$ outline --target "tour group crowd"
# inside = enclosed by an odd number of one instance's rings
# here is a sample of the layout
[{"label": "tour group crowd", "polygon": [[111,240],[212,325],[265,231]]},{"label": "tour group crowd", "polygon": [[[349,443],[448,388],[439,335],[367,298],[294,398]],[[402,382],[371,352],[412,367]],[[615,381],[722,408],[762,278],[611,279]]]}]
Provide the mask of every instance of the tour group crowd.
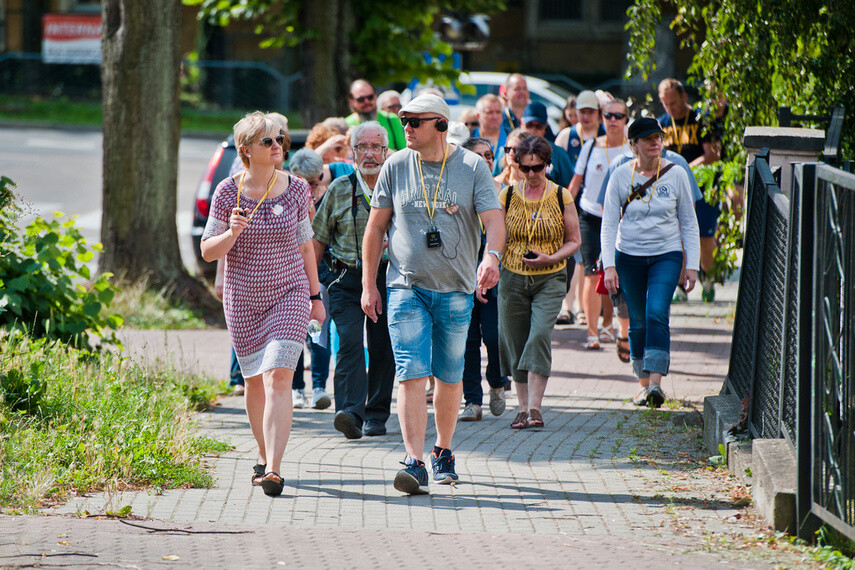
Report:
[{"label": "tour group crowd", "polygon": [[[221,296],[232,346],[232,385],[243,398],[259,455],[250,480],[271,497],[283,493],[281,464],[296,408],[336,406],[332,425],[348,439],[385,435],[397,379],[397,409],[406,455],[393,480],[394,488],[406,494],[427,494],[430,479],[441,485],[459,481],[451,444],[457,421],[481,421],[485,394],[482,388],[481,345],[486,347],[489,412],[503,415],[509,390],[515,391],[518,404],[509,429],[544,429],[542,403],[552,366],[551,337],[556,323],[586,326],[585,350],[600,350],[610,344],[640,382],[634,404],[660,407],[666,398],[661,383],[670,366],[670,304],[681,301],[700,280],[705,301],[714,299],[714,284],[703,275],[711,268],[719,207],[704,200],[690,166],[721,160],[721,118],[690,105],[683,85],[673,78],[660,82],[658,94],[666,114],[631,118],[627,103],[604,92],[583,91],[566,102],[557,134],[550,127],[546,106],[531,100],[524,75],[511,74],[497,94],[484,95],[455,122],[441,93],[426,88],[407,101],[394,90],[379,94],[367,80],[354,81],[347,96],[352,115],[326,119],[310,130],[305,148],[291,154],[287,119],[279,113],[250,112],[233,127],[238,155],[228,177],[216,187],[200,248],[206,261],[219,260],[215,289]],[[436,439],[430,453],[431,475],[423,459],[429,405],[433,405]],[[305,391],[303,355],[307,342],[311,359],[311,405]],[[334,356],[333,399],[325,389]]]}]

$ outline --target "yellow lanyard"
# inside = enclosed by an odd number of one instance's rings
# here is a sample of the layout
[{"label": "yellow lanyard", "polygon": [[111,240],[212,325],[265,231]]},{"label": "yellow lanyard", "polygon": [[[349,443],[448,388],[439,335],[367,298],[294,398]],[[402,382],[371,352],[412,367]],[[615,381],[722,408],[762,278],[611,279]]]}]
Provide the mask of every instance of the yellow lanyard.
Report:
[{"label": "yellow lanyard", "polygon": [[673,117],[671,117],[672,123],[671,127],[674,133],[675,139],[675,143],[677,147],[677,153],[680,154],[682,150],[683,143],[682,138],[683,134],[687,131],[687,127],[689,115],[692,111],[688,111],[684,120],[683,127],[678,129],[676,122]]},{"label": "yellow lanyard", "polygon": [[[528,236],[527,243],[531,243],[537,224],[541,217],[541,207],[543,200],[549,189],[549,181],[547,180],[544,189],[538,202],[536,209],[532,214],[527,216],[526,225],[528,229]],[[520,190],[523,198],[524,209],[528,215],[527,203],[525,197],[525,181],[522,181]],[[529,219],[533,220],[529,227]]]},{"label": "yellow lanyard", "polygon": [[433,208],[431,208],[424,181],[420,155],[417,156],[420,178],[429,218],[431,221],[435,213],[437,197],[448,154],[448,146],[446,145],[443,159],[439,176],[435,190],[434,200],[433,201]]},{"label": "yellow lanyard", "polygon": [[[649,197],[646,201],[640,198],[643,203],[648,203],[651,201],[658,184],[659,177],[661,168],[661,158],[657,164],[657,169],[656,180],[653,189],[650,193]],[[632,194],[635,170],[638,164],[638,160],[637,157],[634,161],[632,171],[630,187],[630,194]]]},{"label": "yellow lanyard", "polygon": [[[261,199],[253,210],[248,217],[248,221],[252,221],[251,220],[257,210],[267,197],[275,182],[277,177],[277,172],[275,169],[273,175],[265,193]],[[237,207],[240,208],[240,200],[241,192],[244,181],[247,171],[245,171],[241,177],[238,189],[237,200]]]},{"label": "yellow lanyard", "polygon": [[[607,162],[610,166],[610,158],[608,152],[608,144],[607,140],[606,140],[604,145]],[[623,146],[626,142],[626,137],[624,136],[621,144],[619,148],[622,148]]]}]

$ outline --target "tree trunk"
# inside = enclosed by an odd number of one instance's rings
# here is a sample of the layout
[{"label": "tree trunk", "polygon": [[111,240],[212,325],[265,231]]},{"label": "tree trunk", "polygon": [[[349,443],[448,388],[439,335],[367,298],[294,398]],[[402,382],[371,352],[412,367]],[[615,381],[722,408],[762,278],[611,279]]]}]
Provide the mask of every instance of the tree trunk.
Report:
[{"label": "tree trunk", "polygon": [[354,23],[352,9],[347,0],[314,0],[302,3],[301,20],[307,28],[318,31],[317,37],[304,41],[301,45],[300,56],[302,75],[301,85],[303,93],[301,100],[301,111],[304,127],[308,128],[327,117],[340,115],[347,109],[346,98],[351,77],[348,53],[348,46]]},{"label": "tree trunk", "polygon": [[104,249],[99,261],[99,269],[132,280],[148,278],[153,287],[170,286],[181,296],[198,305],[211,305],[212,297],[201,284],[189,276],[183,266],[179,251],[176,221],[178,151],[180,136],[179,70],[180,66],[179,40],[181,5],[180,0],[102,0],[103,165],[103,207],[101,237]]}]

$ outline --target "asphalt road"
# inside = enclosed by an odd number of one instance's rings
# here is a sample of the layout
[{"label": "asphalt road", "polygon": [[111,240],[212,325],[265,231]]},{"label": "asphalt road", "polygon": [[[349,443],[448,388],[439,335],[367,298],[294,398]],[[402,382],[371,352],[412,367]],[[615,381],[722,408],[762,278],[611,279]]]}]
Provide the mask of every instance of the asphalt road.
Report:
[{"label": "asphalt road", "polygon": [[[50,217],[55,210],[77,216],[77,222],[86,238],[93,241],[100,241],[102,193],[102,137],[100,132],[48,129],[0,128],[0,174],[11,178],[17,185],[17,192],[29,208],[25,222],[36,216]],[[196,188],[206,165],[219,142],[215,139],[188,138],[181,138],[179,150],[179,167],[176,220],[182,257],[189,270],[195,271],[195,263],[190,236],[192,218],[191,209]]]}]

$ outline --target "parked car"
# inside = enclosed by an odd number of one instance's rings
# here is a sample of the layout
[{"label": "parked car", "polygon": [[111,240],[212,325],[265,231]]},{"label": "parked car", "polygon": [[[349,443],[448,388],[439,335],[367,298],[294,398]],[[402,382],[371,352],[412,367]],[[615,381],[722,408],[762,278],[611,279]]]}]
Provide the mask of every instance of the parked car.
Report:
[{"label": "parked car", "polygon": [[[451,109],[452,119],[456,120],[464,111],[475,106],[478,99],[489,92],[498,96],[500,88],[508,78],[509,73],[499,72],[471,72],[460,74],[459,83],[474,87],[474,93],[461,94],[456,88],[441,88]],[[524,75],[529,89],[531,100],[542,102],[547,108],[551,128],[557,133],[562,110],[568,98],[574,94],[560,86],[532,76]],[[408,91],[412,93],[420,86],[418,82],[414,82]]]},{"label": "parked car", "polygon": [[[191,237],[197,265],[197,275],[209,281],[213,281],[216,270],[216,262],[206,262],[201,256],[200,245],[201,239],[209,214],[212,195],[219,183],[227,177],[232,164],[237,156],[233,135],[230,134],[215,150],[203,174],[196,192],[192,209],[192,218]],[[291,130],[291,154],[304,146],[308,132],[304,130]]]}]

